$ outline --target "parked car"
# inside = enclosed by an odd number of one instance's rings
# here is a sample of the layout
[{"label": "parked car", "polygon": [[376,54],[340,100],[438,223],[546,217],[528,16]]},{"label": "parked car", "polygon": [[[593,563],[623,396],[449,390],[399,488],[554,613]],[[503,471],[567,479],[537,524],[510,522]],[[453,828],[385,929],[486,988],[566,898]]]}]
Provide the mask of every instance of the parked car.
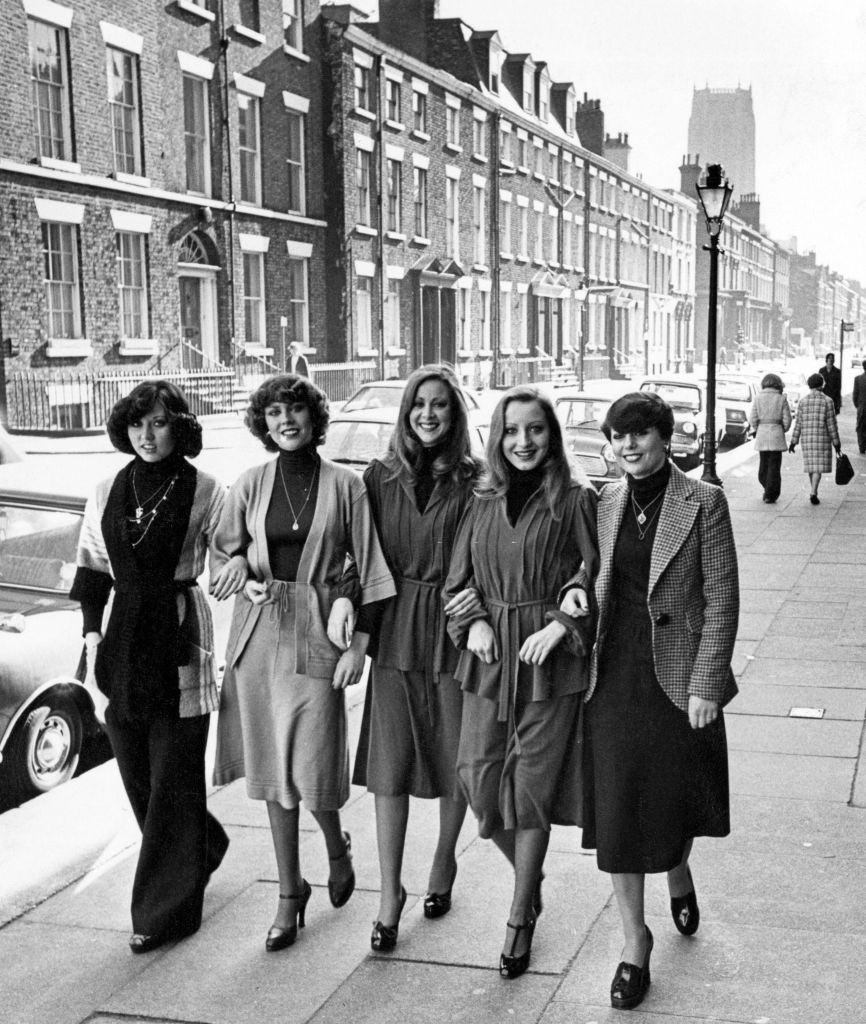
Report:
[{"label": "parked car", "polygon": [[[638,389],[655,392],[673,407],[675,422],[674,432],[671,441],[671,456],[689,470],[700,464],[706,427],[706,384],[696,379],[671,377],[647,377],[641,383]],[[716,445],[720,443],[725,433],[726,416],[724,407],[717,398],[715,411]]]},{"label": "parked car", "polygon": [[554,397],[555,408],[563,429],[565,442],[576,462],[584,469],[595,486],[600,489],[604,484],[621,477],[622,471],[616,462],[612,448],[601,430],[601,425],[614,398],[597,395],[571,387],[557,388]]},{"label": "parked car", "polygon": [[730,439],[739,442],[745,441],[749,433],[748,413],[754,398],[760,391],[760,379],[749,375],[721,374],[717,376],[716,389],[717,401],[725,407],[725,434]]},{"label": "parked car", "polygon": [[[341,414],[393,407],[398,408],[407,381],[401,379],[372,381],[361,385],[343,404],[340,410]],[[480,410],[482,406],[478,396],[475,392],[467,388],[462,389],[469,410]]]}]

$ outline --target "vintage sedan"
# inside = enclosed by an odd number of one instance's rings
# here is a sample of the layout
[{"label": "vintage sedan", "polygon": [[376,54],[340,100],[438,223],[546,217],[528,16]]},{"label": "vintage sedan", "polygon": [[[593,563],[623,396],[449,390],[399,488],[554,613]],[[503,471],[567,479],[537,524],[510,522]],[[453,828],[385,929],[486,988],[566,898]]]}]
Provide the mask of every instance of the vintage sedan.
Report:
[{"label": "vintage sedan", "polygon": [[[340,408],[340,413],[351,413],[399,407],[407,381],[400,379],[389,379],[368,382],[358,387]],[[462,391],[470,413],[479,411],[482,407],[478,394],[465,386]]]},{"label": "vintage sedan", "polygon": [[750,375],[718,374],[716,385],[716,395],[719,402],[725,407],[725,430],[727,438],[739,442],[745,441],[749,433],[748,414],[755,397],[760,391],[760,379]]},{"label": "vintage sedan", "polygon": [[[671,441],[671,456],[689,470],[700,464],[706,430],[707,395],[705,383],[695,378],[670,376],[672,377],[647,377],[641,383],[638,389],[655,392],[673,408],[675,422],[674,431]],[[726,415],[724,407],[717,399],[715,406],[715,432],[717,445],[722,441],[726,427]]]},{"label": "vintage sedan", "polygon": [[600,429],[613,398],[594,394],[574,388],[558,388],[553,396],[556,411],[563,429],[565,443],[575,461],[587,474],[594,485],[599,489],[606,483],[619,478],[623,474],[617,463],[611,446]]}]

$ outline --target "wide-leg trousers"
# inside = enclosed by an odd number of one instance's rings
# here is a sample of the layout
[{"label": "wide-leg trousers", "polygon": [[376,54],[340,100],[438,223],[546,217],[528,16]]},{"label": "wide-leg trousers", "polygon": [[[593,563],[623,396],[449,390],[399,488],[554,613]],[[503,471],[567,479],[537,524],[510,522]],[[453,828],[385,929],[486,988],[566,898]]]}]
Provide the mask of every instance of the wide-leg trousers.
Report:
[{"label": "wide-leg trousers", "polygon": [[759,458],[758,481],[763,486],[765,500],[772,503],[778,499],[781,489],[781,477],[782,451],[759,451]]},{"label": "wide-leg trousers", "polygon": [[143,834],[133,885],[131,908],[133,933],[181,938],[196,931],[201,923],[204,890],[211,873],[219,866],[230,840],[219,822],[206,810],[205,753],[210,715],[187,718],[165,716],[143,721],[118,720],[109,705],[106,714],[106,728],[130,804]]}]

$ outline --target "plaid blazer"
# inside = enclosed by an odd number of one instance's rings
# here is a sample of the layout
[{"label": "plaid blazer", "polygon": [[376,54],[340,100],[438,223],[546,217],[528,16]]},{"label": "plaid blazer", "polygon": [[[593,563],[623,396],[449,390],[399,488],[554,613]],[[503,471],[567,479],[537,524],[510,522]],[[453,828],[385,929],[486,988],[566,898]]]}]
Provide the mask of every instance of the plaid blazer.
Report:
[{"label": "plaid blazer", "polygon": [[[686,712],[690,694],[724,705],[738,692],[730,664],[738,626],[739,598],[737,559],[728,505],[722,489],[690,478],[673,465],[659,517],[652,552],[647,602],[652,628],[652,647],[656,675],[663,690],[675,705]],[[597,637],[590,664],[590,683],[585,700],[590,700],[597,683],[599,659],[603,650],[611,616],[613,553],[622,520],[628,506],[629,494],[626,481],[606,486],[601,493],[598,508],[598,536],[601,566],[594,586],[598,610]]]}]

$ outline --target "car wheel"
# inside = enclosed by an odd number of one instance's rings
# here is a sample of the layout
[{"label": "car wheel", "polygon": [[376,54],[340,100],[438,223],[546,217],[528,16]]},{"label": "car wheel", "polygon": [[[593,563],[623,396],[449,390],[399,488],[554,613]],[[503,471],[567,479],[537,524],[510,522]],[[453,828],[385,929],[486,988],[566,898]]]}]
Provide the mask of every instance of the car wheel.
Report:
[{"label": "car wheel", "polygon": [[9,780],[11,795],[20,801],[51,790],[68,781],[73,775],[77,767],[81,750],[83,730],[80,713],[73,702],[56,699],[49,703],[34,707],[18,725],[4,754],[3,769]]}]

